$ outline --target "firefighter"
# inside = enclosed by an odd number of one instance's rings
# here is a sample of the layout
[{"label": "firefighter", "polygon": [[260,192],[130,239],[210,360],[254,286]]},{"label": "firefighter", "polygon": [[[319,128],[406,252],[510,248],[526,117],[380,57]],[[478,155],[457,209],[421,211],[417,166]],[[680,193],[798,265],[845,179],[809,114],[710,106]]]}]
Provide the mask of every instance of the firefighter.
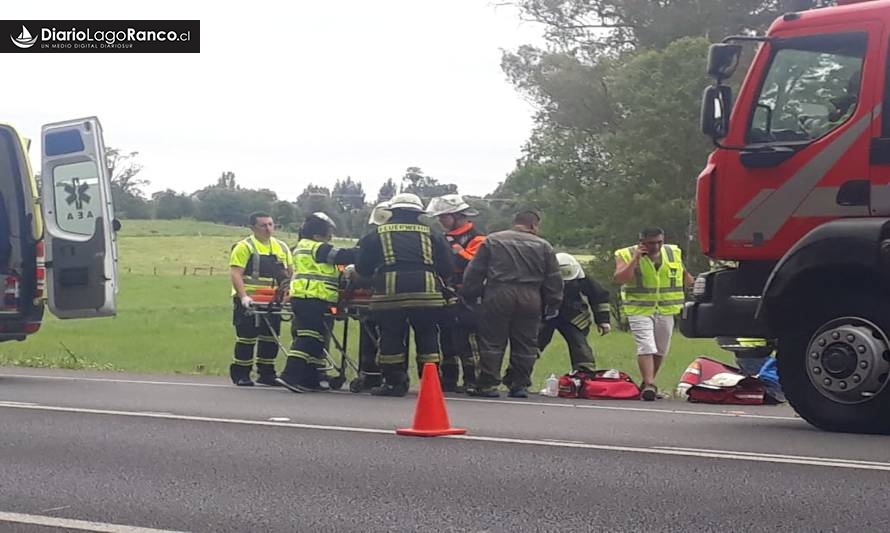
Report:
[{"label": "firefighter", "polygon": [[[479,215],[478,211],[469,206],[459,194],[451,194],[431,199],[427,208],[427,214],[436,217],[446,231],[445,238],[451,246],[455,261],[455,269],[447,279],[446,306],[440,325],[440,343],[443,354],[441,369],[443,390],[447,392],[460,392],[474,386],[478,359],[478,349],[474,325],[474,302],[463,302],[459,297],[464,271],[485,239],[485,234],[478,230],[470,218]],[[463,386],[459,387],[458,382],[461,371],[463,375]]]},{"label": "firefighter", "polygon": [[307,217],[299,231],[300,238],[294,252],[295,271],[290,287],[290,298],[293,315],[293,344],[287,359],[287,364],[277,381],[294,392],[309,392],[329,389],[322,370],[326,365],[325,349],[332,327],[333,320],[329,310],[338,303],[340,271],[336,265],[354,262],[356,253],[351,249],[338,249],[330,243],[336,226],[333,220],[323,212],[316,212]]},{"label": "firefighter", "polygon": [[564,285],[562,304],[557,317],[543,322],[538,334],[538,344],[541,351],[549,344],[555,331],[559,331],[568,345],[570,358],[573,370],[596,371],[594,353],[588,341],[588,337],[591,325],[595,323],[600,334],[605,335],[611,331],[610,317],[609,292],[594,280],[588,277],[575,257],[565,252],[556,255]]},{"label": "firefighter", "polygon": [[[356,392],[372,389],[382,384],[382,377],[377,360],[377,355],[379,336],[378,327],[370,317],[361,319],[359,343],[359,374],[358,379],[354,386]],[[368,221],[369,226],[378,226],[387,222],[392,214],[389,208],[389,202],[381,202],[373,208]],[[358,276],[351,276],[354,271],[354,267],[347,271],[353,279],[354,283],[361,284],[364,280]]]},{"label": "firefighter", "polygon": [[462,296],[466,299],[482,298],[478,326],[480,361],[476,387],[468,391],[472,396],[499,397],[497,388],[501,381],[501,367],[507,344],[510,343],[510,362],[502,381],[508,388],[510,397],[527,398],[534,364],[539,354],[537,334],[542,317],[548,320],[556,317],[563,298],[563,284],[555,254],[550,243],[538,236],[540,218],[535,212],[525,211],[514,216],[512,229],[490,234],[466,269],[463,280]]},{"label": "firefighter", "polygon": [[674,325],[674,316],[681,312],[684,301],[684,286],[693,285],[694,279],[684,267],[680,248],[675,245],[665,243],[664,230],[652,227],[640,231],[638,244],[615,251],[616,265],[613,281],[621,286],[621,299],[625,314],[634,337],[639,366],[643,382],[641,398],[646,401],[655,401],[658,395],[655,379],[664,358],[668,352]]},{"label": "firefighter", "polygon": [[234,384],[240,386],[253,386],[250,375],[254,362],[254,350],[256,355],[257,382],[264,385],[277,386],[274,364],[278,351],[278,345],[275,338],[280,332],[280,316],[269,316],[269,322],[257,322],[256,317],[248,312],[253,302],[252,298],[258,289],[283,286],[293,273],[293,265],[289,247],[283,242],[271,236],[275,226],[271,216],[263,212],[255,212],[248,217],[252,235],[235,244],[230,254],[230,276],[232,284],[233,310],[233,322],[236,332],[234,359],[230,367],[230,376]]},{"label": "firefighter", "polygon": [[412,193],[399,193],[390,200],[391,218],[360,240],[356,270],[360,275],[373,278],[373,293],[370,304],[372,315],[379,328],[380,340],[377,360],[383,375],[383,384],[372,389],[371,394],[381,396],[404,396],[408,390],[406,333],[413,328],[419,372],[425,362],[440,363],[437,326],[437,320],[444,303],[441,279],[449,275],[454,267],[448,244],[441,235],[431,233],[430,228],[417,220],[424,210],[421,200]]}]

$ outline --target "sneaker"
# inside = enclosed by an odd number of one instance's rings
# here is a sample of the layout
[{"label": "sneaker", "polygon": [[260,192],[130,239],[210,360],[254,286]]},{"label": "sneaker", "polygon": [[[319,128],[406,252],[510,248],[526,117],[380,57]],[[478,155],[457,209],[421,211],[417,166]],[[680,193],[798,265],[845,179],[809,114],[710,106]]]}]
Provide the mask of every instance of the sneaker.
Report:
[{"label": "sneaker", "polygon": [[262,375],[257,378],[256,383],[262,385],[273,387],[278,387],[283,386],[277,381],[277,377],[273,374],[269,375]]},{"label": "sneaker", "polygon": [[647,401],[655,401],[657,398],[657,389],[655,385],[651,384],[646,384],[643,388],[640,396],[642,400]]},{"label": "sneaker", "polygon": [[510,389],[508,393],[508,397],[513,398],[521,398],[523,399],[528,398],[528,390],[524,387],[519,387],[521,388]]},{"label": "sneaker", "polygon": [[233,383],[237,386],[242,387],[246,387],[253,386],[254,382],[248,377],[239,377],[233,379]]},{"label": "sneaker", "polygon": [[373,387],[370,392],[372,396],[401,397],[407,396],[408,388],[407,384],[393,385],[384,383],[384,384],[377,387]]},{"label": "sneaker", "polygon": [[480,388],[476,387],[478,388],[473,388],[466,391],[469,396],[477,397],[490,398],[499,398],[500,394],[497,389],[493,387],[485,388]]}]

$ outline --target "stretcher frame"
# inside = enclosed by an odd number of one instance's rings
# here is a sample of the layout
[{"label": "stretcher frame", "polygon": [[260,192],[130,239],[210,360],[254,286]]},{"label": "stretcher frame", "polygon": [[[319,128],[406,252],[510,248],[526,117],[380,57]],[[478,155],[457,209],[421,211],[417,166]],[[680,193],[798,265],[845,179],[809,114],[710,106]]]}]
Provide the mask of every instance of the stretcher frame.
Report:
[{"label": "stretcher frame", "polygon": [[[349,320],[357,320],[361,328],[366,328],[371,337],[379,348],[379,339],[376,331],[372,331],[367,323],[369,316],[369,301],[362,299],[352,299],[352,292],[348,289],[342,292],[344,297],[340,299],[337,306],[332,308],[325,316],[334,319],[329,323],[325,323],[327,337],[333,345],[333,349],[339,353],[339,359],[332,355],[328,342],[324,343],[323,352],[327,365],[320,370],[325,373],[335,371],[334,375],[329,377],[329,385],[332,390],[340,390],[347,381],[347,373],[350,368],[356,376],[350,382],[350,391],[357,392],[364,390],[364,378],[382,374],[362,371],[360,367],[360,355],[358,351],[355,360],[348,356],[349,338]],[[264,323],[280,350],[288,357],[293,351],[272,328],[270,319],[273,315],[280,317],[282,323],[290,323],[293,319],[293,313],[286,302],[274,301],[268,302],[252,302],[251,307],[247,309],[247,314],[254,317],[257,328]],[[335,331],[338,322],[342,322],[342,329],[339,338]]]}]

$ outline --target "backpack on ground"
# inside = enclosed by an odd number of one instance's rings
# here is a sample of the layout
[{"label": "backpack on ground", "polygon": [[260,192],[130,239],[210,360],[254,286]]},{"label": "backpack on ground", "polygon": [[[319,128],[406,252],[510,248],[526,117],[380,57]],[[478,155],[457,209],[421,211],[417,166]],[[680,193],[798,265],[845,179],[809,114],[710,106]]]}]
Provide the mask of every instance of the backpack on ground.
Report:
[{"label": "backpack on ground", "polygon": [[608,370],[584,371],[574,371],[561,377],[559,381],[559,396],[567,398],[602,399],[639,399],[640,390],[631,377],[624,372],[613,369]]}]

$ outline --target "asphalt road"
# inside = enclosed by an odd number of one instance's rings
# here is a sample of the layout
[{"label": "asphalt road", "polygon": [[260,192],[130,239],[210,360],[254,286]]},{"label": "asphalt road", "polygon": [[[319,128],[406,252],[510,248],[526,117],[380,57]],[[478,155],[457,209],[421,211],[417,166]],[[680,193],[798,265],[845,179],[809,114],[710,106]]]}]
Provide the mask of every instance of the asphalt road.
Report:
[{"label": "asphalt road", "polygon": [[415,398],[395,399],[340,393],[298,395],[276,388],[237,389],[219,378],[146,376],[0,368],[0,531],[137,531],[141,528],[183,531],[751,531],[887,530],[890,517],[885,489],[890,481],[890,439],[877,436],[830,434],[813,429],[784,406],[731,408],[674,402],[600,402],[542,399],[493,401],[455,396],[447,401],[452,424],[469,430],[467,436],[429,439],[396,436],[392,429],[411,425]]}]

